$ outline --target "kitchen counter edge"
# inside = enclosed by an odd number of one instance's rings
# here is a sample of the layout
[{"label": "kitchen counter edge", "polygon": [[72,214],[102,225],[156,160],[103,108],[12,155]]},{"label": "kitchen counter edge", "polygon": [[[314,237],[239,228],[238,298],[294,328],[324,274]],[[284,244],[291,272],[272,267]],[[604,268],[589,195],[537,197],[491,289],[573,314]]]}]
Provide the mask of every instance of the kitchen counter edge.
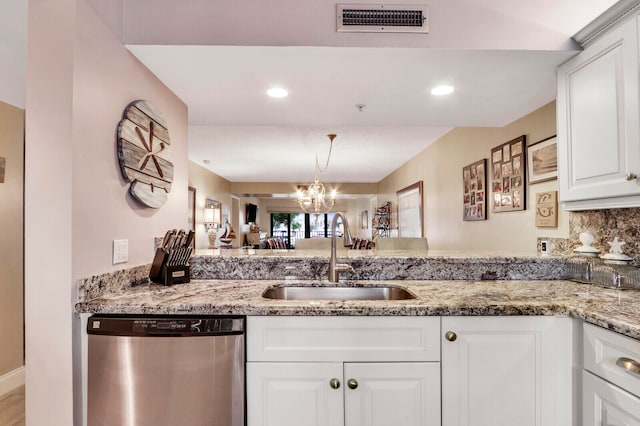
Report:
[{"label": "kitchen counter edge", "polygon": [[386,301],[298,301],[265,299],[262,294],[267,287],[287,285],[328,285],[328,282],[296,280],[194,280],[190,283],[171,286],[152,284],[138,286],[122,292],[105,294],[97,298],[77,303],[74,310],[78,313],[168,315],[223,315],[232,314],[254,316],[267,315],[290,316],[490,316],[547,315],[572,316],[636,339],[640,339],[640,294],[638,290],[621,290],[560,280],[516,281],[482,281],[458,280],[454,281],[390,280],[377,282],[357,281],[346,281],[339,284],[348,286],[387,285],[404,287],[416,295],[417,299]]}]

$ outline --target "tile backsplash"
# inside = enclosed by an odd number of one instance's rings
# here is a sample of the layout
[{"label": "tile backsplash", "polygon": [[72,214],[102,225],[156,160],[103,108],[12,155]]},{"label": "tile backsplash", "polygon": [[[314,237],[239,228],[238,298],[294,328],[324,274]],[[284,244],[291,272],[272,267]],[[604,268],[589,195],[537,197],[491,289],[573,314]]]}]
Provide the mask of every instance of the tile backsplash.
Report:
[{"label": "tile backsplash", "polygon": [[612,209],[570,212],[569,216],[570,234],[570,250],[580,246],[579,238],[579,234],[585,231],[589,231],[594,235],[595,239],[593,246],[599,249],[604,253],[609,252],[610,247],[608,242],[612,241],[617,236],[621,240],[627,242],[622,248],[624,253],[634,258],[634,263],[636,266],[640,265],[640,208],[626,208],[622,209]]},{"label": "tile backsplash", "polygon": [[569,212],[570,235],[568,239],[564,238],[557,238],[537,237],[537,251],[540,255],[541,241],[545,240],[551,243],[553,255],[562,255],[569,256],[573,254],[573,250],[581,245],[579,238],[580,233],[589,231],[594,235],[595,239],[593,246],[601,250],[603,254],[608,253],[610,248],[609,244],[616,236],[627,243],[622,247],[624,253],[634,258],[634,266],[640,266],[640,208],[626,208],[622,209],[614,209],[583,211]]}]

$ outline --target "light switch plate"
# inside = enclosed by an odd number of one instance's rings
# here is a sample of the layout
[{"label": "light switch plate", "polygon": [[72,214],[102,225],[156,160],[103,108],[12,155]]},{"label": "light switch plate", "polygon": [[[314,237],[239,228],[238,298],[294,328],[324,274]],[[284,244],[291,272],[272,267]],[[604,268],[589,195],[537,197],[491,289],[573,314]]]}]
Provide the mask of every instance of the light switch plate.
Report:
[{"label": "light switch plate", "polygon": [[123,239],[121,240],[113,240],[113,264],[126,263],[128,260],[128,239]]}]

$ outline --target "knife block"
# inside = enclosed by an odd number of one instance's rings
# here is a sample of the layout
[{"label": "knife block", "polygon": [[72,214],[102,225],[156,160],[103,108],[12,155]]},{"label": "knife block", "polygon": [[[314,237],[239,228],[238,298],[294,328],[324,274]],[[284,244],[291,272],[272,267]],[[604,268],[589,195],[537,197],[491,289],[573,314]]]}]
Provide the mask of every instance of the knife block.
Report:
[{"label": "knife block", "polygon": [[169,258],[169,252],[162,248],[157,248],[149,274],[149,278],[153,282],[165,285],[177,284],[190,282],[190,265],[176,265],[170,266],[166,264]]},{"label": "knife block", "polygon": [[161,270],[161,279],[159,283],[165,285],[169,285],[185,283],[190,283],[190,265],[184,265],[168,266],[164,265]]}]

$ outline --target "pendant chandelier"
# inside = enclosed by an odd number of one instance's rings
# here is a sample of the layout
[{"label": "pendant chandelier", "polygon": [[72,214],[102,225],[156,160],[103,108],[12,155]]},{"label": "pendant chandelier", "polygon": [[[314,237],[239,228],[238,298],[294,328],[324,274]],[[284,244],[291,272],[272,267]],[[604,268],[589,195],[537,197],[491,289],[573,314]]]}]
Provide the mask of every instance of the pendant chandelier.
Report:
[{"label": "pendant chandelier", "polygon": [[330,145],[328,157],[324,168],[320,168],[317,155],[316,156],[315,177],[314,182],[309,184],[305,187],[298,187],[297,194],[297,202],[299,207],[306,213],[313,213],[317,215],[330,212],[335,204],[336,192],[335,190],[332,191],[330,200],[326,200],[326,191],[324,186],[319,180],[319,176],[326,171],[330,161],[333,141],[337,135],[334,134],[327,134],[330,141]]}]

